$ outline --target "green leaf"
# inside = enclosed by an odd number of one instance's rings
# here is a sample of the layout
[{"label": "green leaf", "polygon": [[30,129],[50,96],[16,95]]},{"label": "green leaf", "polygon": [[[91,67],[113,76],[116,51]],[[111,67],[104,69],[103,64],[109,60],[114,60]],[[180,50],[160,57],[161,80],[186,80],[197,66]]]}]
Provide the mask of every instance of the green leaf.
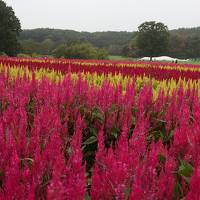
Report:
[{"label": "green leaf", "polygon": [[184,179],[187,184],[191,183],[190,182],[190,178],[188,177],[183,176]]},{"label": "green leaf", "polygon": [[128,200],[131,192],[131,186],[129,185],[125,190],[125,200]]},{"label": "green leaf", "polygon": [[89,126],[88,128],[90,132],[93,136],[97,136],[98,134],[98,130],[93,127]]},{"label": "green leaf", "polygon": [[183,196],[183,191],[180,183],[177,181],[174,188],[173,196],[173,200],[177,200],[181,198],[178,197]]},{"label": "green leaf", "polygon": [[193,168],[190,164],[185,162],[186,161],[181,161],[181,165],[179,167],[178,174],[185,177],[191,177],[191,176],[193,172]]},{"label": "green leaf", "polygon": [[174,133],[175,132],[171,131],[170,130],[169,139],[173,139],[172,138],[174,134]]},{"label": "green leaf", "polygon": [[93,113],[93,117],[96,119],[98,119],[102,124],[104,121],[104,116],[99,112],[97,111]]},{"label": "green leaf", "polygon": [[158,157],[159,162],[161,163],[165,163],[166,159],[166,157],[161,154],[159,154]]},{"label": "green leaf", "polygon": [[112,104],[111,108],[111,112],[113,112],[117,109],[117,105],[116,104]]},{"label": "green leaf", "polygon": [[85,196],[84,200],[91,200],[91,198],[87,192],[85,195]]},{"label": "green leaf", "polygon": [[120,129],[115,125],[114,125],[111,131],[111,133],[114,137],[116,140],[117,138],[118,137],[120,133]]},{"label": "green leaf", "polygon": [[83,144],[86,144],[87,145],[95,143],[97,141],[97,137],[93,136],[92,136],[86,140]]},{"label": "green leaf", "polygon": [[118,133],[117,132],[113,132],[112,135],[113,135],[116,140],[118,136]]},{"label": "green leaf", "polygon": [[82,149],[83,152],[87,146],[88,145],[83,145],[81,149]]}]

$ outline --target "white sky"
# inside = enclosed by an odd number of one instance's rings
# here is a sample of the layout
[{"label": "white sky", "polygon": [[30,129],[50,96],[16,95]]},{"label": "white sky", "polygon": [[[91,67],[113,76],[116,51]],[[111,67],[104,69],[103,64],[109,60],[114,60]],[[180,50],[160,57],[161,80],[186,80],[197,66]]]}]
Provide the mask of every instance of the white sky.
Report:
[{"label": "white sky", "polygon": [[145,21],[160,21],[166,24],[169,29],[184,27],[195,27],[200,26],[200,0],[4,0],[8,5],[13,7],[16,15],[20,20],[23,29],[42,28],[48,28],[71,29],[79,31],[87,31],[91,32],[100,31],[136,31],[138,26]]}]

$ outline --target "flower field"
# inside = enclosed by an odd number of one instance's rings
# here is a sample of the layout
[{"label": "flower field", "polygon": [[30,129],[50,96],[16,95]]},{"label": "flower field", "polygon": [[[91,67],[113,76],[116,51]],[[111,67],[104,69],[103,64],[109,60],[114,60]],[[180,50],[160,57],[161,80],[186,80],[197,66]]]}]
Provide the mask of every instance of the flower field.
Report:
[{"label": "flower field", "polygon": [[172,200],[200,200],[200,103],[199,99],[200,93],[200,66],[196,65],[167,63],[141,62],[122,62],[87,60],[25,59],[0,57],[0,200],[33,200],[37,199],[62,200],[105,200]]}]

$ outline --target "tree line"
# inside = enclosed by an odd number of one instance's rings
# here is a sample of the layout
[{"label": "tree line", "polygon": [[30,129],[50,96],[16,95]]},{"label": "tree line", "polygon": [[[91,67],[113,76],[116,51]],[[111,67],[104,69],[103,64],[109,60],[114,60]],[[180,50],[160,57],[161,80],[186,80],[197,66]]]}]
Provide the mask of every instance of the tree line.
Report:
[{"label": "tree line", "polygon": [[[23,53],[30,54],[34,53],[48,55],[52,54],[60,45],[72,46],[70,45],[74,44],[89,43],[95,47],[98,48],[104,49],[104,51],[111,55],[120,55],[130,57],[141,57],[141,53],[138,48],[137,41],[138,32],[98,32],[94,33],[82,32],[78,32],[69,30],[49,29],[36,29],[32,30],[24,30],[20,35],[21,52]],[[163,52],[159,51],[164,55],[167,55],[172,57],[183,58],[200,58],[200,27],[196,28],[192,28],[188,29],[187,28],[174,30],[169,31],[169,36],[166,50]]]},{"label": "tree line", "polygon": [[[123,52],[122,50],[123,55],[127,55],[131,57],[152,56],[150,55],[144,51],[141,52],[142,46],[148,46],[146,45],[150,43],[146,41],[151,39],[152,38],[151,34],[155,37],[153,37],[156,41],[156,35],[153,31],[149,31],[145,37],[147,37],[145,40],[141,37],[144,37],[140,31],[141,26],[149,24],[150,24],[151,29],[155,24],[157,24],[164,28],[165,26],[165,30],[161,33],[160,37],[161,37],[159,42],[159,38],[158,36],[158,41],[150,42],[151,46],[148,48],[151,48],[158,52],[157,53],[152,55],[157,56],[159,56],[164,55],[173,57],[186,59],[188,58],[197,59],[195,58],[200,58],[200,27],[194,28],[182,28],[174,30],[169,31],[167,27],[163,24],[158,22],[159,23],[151,22],[146,22],[142,24],[141,24],[130,43],[124,47]],[[162,49],[164,45],[165,49]],[[142,41],[137,41],[140,40]]]},{"label": "tree line", "polygon": [[40,28],[42,29],[27,30],[23,30],[20,35],[20,43],[22,48],[22,52],[25,53],[30,54],[34,52],[38,54],[50,54],[57,48],[62,45],[69,46],[76,44],[81,44],[85,43],[90,44],[94,47],[106,51],[112,55],[121,55],[124,45],[128,45],[133,36],[133,34],[129,32],[114,32],[110,31],[106,32],[97,32],[93,33],[85,32],[79,32],[71,30],[47,29]]}]

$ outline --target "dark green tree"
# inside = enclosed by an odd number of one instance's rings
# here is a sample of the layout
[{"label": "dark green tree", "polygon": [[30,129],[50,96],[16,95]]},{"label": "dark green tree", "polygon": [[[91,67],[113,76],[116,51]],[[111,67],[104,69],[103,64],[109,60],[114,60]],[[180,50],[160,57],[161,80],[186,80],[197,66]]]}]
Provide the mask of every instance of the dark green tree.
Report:
[{"label": "dark green tree", "polygon": [[19,49],[18,37],[21,31],[21,27],[19,19],[16,17],[12,7],[7,6],[5,2],[1,0],[0,1],[0,52],[3,52],[10,56],[15,56],[17,53]]},{"label": "dark green tree", "polygon": [[103,49],[97,48],[92,45],[93,44],[87,43],[77,43],[70,45],[67,49],[66,53],[66,57],[70,58],[81,59],[106,59],[108,55],[106,51]]},{"label": "dark green tree", "polygon": [[96,59],[101,60],[108,59],[108,55],[109,56],[107,51],[105,49],[101,48],[97,48],[96,51]]},{"label": "dark green tree", "polygon": [[36,42],[31,39],[28,40],[26,40],[20,41],[21,51],[21,53],[28,54],[30,55],[34,53],[41,54],[43,53],[41,49],[44,47],[42,45],[43,43]]},{"label": "dark green tree", "polygon": [[136,42],[138,50],[139,56],[149,56],[152,60],[152,57],[157,56],[159,56],[164,54],[167,52],[169,40],[169,34],[168,27],[162,23],[160,22],[156,23],[155,21],[149,21],[151,22],[146,22],[141,24],[138,28],[138,30]]},{"label": "dark green tree", "polygon": [[56,49],[53,50],[52,53],[54,56],[54,57],[59,58],[64,58],[65,57],[66,59],[67,55],[66,54],[67,50],[67,46],[65,44],[61,44],[57,46]]},{"label": "dark green tree", "polygon": [[86,43],[77,43],[73,44],[67,48],[66,55],[68,58],[79,59],[95,59],[96,57],[96,48],[91,45],[92,44]]},{"label": "dark green tree", "polygon": [[200,36],[195,36],[197,37],[188,37],[186,43],[186,56],[187,58],[191,58],[195,59],[200,58]]},{"label": "dark green tree", "polygon": [[53,52],[53,55],[58,58],[62,57],[66,58],[77,59],[106,59],[108,55],[108,54],[104,49],[100,49],[93,46],[92,44],[88,43],[74,43],[68,46],[63,44],[62,44],[57,47]]}]

